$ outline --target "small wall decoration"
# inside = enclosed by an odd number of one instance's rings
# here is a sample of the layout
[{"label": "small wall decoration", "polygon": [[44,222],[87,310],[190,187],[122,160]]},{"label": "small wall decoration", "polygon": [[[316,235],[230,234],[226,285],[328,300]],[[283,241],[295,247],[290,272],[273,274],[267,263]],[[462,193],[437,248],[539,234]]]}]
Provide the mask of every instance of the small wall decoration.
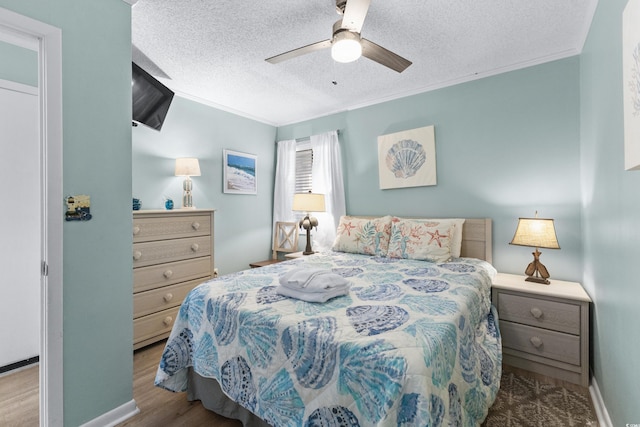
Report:
[{"label": "small wall decoration", "polygon": [[379,180],[380,189],[387,189],[436,185],[436,169],[435,146],[434,125],[420,128],[379,136],[378,141]]},{"label": "small wall decoration", "polygon": [[67,206],[67,210],[65,214],[65,221],[86,221],[90,220],[92,216],[90,212],[90,195],[75,195],[66,197],[65,200]]},{"label": "small wall decoration", "polygon": [[624,138],[625,170],[640,170],[640,24],[640,0],[629,0],[623,12],[623,91],[624,113]]},{"label": "small wall decoration", "polygon": [[239,194],[257,194],[257,156],[225,149],[223,153],[224,166],[223,164],[224,175],[223,179],[224,193]]}]

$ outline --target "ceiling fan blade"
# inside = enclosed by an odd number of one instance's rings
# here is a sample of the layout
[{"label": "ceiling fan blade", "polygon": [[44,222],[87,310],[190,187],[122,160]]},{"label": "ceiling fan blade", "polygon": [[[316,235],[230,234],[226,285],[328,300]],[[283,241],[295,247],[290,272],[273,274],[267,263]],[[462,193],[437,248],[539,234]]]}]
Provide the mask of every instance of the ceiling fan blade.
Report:
[{"label": "ceiling fan blade", "polygon": [[412,62],[378,45],[366,39],[362,38],[361,40],[362,48],[362,55],[378,63],[396,71],[399,73],[403,72],[406,68],[412,64]]},{"label": "ceiling fan blade", "polygon": [[371,2],[371,0],[347,0],[342,21],[342,28],[360,33]]},{"label": "ceiling fan blade", "polygon": [[275,64],[309,53],[330,47],[331,45],[331,40],[326,40],[319,42],[315,43],[299,48],[277,55],[266,59],[265,61]]}]

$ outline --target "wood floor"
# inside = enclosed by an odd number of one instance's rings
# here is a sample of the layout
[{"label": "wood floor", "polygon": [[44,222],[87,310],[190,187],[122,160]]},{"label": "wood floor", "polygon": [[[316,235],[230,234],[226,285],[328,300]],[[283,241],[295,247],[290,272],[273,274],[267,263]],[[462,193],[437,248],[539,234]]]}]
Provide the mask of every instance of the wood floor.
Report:
[{"label": "wood floor", "polygon": [[243,427],[239,421],[225,418],[205,409],[199,401],[187,402],[186,393],[173,393],[154,386],[154,380],[165,342],[161,341],[155,344],[136,351],[134,355],[134,398],[139,409],[140,413],[121,424],[117,427],[167,427],[192,426]]},{"label": "wood floor", "polygon": [[7,427],[37,427],[39,424],[39,364],[34,365],[21,369],[14,373],[6,374],[0,377],[0,426]]},{"label": "wood floor", "polygon": [[[140,412],[117,427],[175,427],[188,426],[243,427],[239,421],[225,418],[205,409],[199,401],[187,402],[186,393],[173,393],[154,386],[154,378],[165,343],[163,341],[134,352],[134,366],[133,395]],[[0,377],[0,427],[38,427],[39,423],[38,364],[26,369]]]},{"label": "wood floor", "polygon": [[[136,351],[134,355],[134,363],[133,394],[140,413],[117,426],[120,427],[173,427],[188,426],[243,427],[239,421],[225,418],[205,409],[199,401],[187,402],[186,393],[173,393],[154,386],[154,379],[165,342],[160,342]],[[38,427],[38,365],[31,367],[10,375],[0,376],[0,427]],[[581,387],[542,376],[536,376],[539,381],[555,383],[570,389],[585,390]],[[516,368],[506,368],[521,373],[527,373]]]}]

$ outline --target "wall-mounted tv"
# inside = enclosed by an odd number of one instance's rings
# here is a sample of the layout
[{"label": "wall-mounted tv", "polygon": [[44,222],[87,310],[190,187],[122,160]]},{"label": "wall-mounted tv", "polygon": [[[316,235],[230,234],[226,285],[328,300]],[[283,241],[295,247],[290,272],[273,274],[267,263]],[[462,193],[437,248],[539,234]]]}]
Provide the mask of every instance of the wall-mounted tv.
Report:
[{"label": "wall-mounted tv", "polygon": [[175,93],[168,88],[136,64],[132,62],[132,92],[133,110],[132,119],[134,124],[140,123],[160,131]]}]

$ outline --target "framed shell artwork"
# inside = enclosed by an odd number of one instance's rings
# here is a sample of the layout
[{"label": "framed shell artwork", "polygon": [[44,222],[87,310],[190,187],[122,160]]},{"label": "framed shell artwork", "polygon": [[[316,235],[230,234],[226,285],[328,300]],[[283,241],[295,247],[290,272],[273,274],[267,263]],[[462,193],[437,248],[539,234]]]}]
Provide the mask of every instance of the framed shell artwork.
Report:
[{"label": "framed shell artwork", "polygon": [[378,141],[379,183],[381,189],[390,189],[423,186],[432,186],[437,184],[435,146],[435,140],[434,125],[410,130],[379,136]]},{"label": "framed shell artwork", "polygon": [[640,27],[638,23],[640,19],[640,0],[629,0],[623,12],[623,81],[624,123],[624,146],[625,170],[640,170]]}]

